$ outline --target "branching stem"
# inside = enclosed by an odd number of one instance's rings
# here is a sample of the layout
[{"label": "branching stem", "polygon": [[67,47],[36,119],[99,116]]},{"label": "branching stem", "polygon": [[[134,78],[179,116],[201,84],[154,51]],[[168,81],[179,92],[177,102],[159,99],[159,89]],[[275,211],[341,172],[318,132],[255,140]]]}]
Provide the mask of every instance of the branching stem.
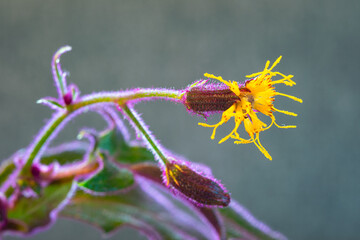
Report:
[{"label": "branching stem", "polygon": [[[132,102],[134,103],[142,101],[146,101],[156,98],[173,101],[179,101],[181,92],[179,91],[164,89],[138,89],[134,90],[94,94],[84,96],[76,102],[67,106],[67,109],[55,114],[39,133],[32,145],[30,145],[24,157],[24,165],[19,175],[28,176],[30,173],[31,167],[34,161],[38,158],[42,151],[59,128],[69,119],[77,115],[78,112],[97,104],[105,104],[124,105],[125,103]],[[146,137],[149,141],[149,142],[162,160],[166,161],[165,157],[157,147],[150,137]],[[141,125],[133,118],[129,115],[134,122],[134,124],[138,126],[140,131],[146,136],[146,132],[142,130]]]}]

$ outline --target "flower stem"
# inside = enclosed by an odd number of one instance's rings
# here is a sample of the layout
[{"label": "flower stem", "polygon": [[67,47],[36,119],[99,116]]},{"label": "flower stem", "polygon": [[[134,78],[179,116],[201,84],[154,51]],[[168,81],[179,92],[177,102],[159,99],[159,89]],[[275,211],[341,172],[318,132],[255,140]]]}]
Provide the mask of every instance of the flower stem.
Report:
[{"label": "flower stem", "polygon": [[69,114],[65,111],[61,112],[61,114],[56,114],[49,122],[40,132],[33,145],[31,145],[27,152],[29,152],[28,156],[23,160],[26,160],[25,164],[22,169],[21,174],[25,173],[29,173],[33,162],[37,155],[43,147],[47,141],[55,131],[57,128],[64,120]]},{"label": "flower stem", "polygon": [[101,103],[115,103],[119,105],[125,104],[130,101],[135,102],[157,99],[163,99],[173,101],[178,101],[180,98],[181,91],[172,90],[166,89],[138,89],[134,90],[122,91],[114,92],[110,92],[87,95],[82,97],[80,101],[76,102],[72,105],[69,106],[73,111],[92,104]]},{"label": "flower stem", "polygon": [[[137,102],[155,99],[161,99],[173,101],[178,101],[180,98],[181,91],[170,90],[166,89],[138,89],[134,90],[92,94],[84,96],[76,102],[70,105],[68,105],[66,111],[61,111],[53,116],[53,117],[43,129],[39,133],[32,145],[30,145],[24,157],[25,164],[22,169],[20,175],[29,175],[32,164],[37,159],[51,139],[56,135],[55,133],[70,119],[75,116],[81,111],[96,104],[120,104],[122,105],[128,102]],[[162,159],[167,159],[162,155],[158,156]],[[157,149],[156,145],[152,142],[154,149]],[[135,117],[133,121],[137,121]]]},{"label": "flower stem", "polygon": [[164,164],[168,163],[169,162],[167,158],[161,149],[161,145],[160,144],[156,142],[155,138],[151,135],[149,131],[136,112],[132,109],[126,104],[122,104],[124,105],[120,105],[120,106],[124,112],[125,112],[128,117],[129,122],[141,133],[148,144],[150,149],[151,150],[157,155],[159,160]]}]

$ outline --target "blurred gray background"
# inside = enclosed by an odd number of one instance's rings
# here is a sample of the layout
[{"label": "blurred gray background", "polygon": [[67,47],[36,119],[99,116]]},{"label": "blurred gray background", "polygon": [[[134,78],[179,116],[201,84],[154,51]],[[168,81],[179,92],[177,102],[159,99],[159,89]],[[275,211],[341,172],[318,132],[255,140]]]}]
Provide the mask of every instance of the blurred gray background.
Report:
[{"label": "blurred gray background", "polygon": [[[5,159],[18,149],[27,145],[52,113],[48,108],[34,103],[42,96],[56,96],[50,72],[51,57],[59,47],[67,44],[73,46],[73,51],[62,57],[63,68],[71,72],[69,81],[78,84],[83,94],[104,90],[116,90],[137,87],[163,87],[180,89],[200,78],[206,72],[222,75],[224,79],[243,80],[245,75],[261,70],[268,59],[274,61],[280,54],[284,57],[277,69],[286,74],[295,74],[296,87],[279,86],[279,90],[302,98],[305,102],[301,104],[279,97],[275,100],[276,107],[299,113],[298,118],[277,114],[279,123],[299,125],[297,129],[271,129],[261,134],[261,141],[274,158],[269,162],[254,145],[234,145],[230,141],[220,145],[210,139],[211,129],[196,125],[202,119],[188,114],[182,105],[165,102],[153,102],[140,104],[136,107],[152,130],[165,146],[193,161],[202,162],[212,167],[215,176],[222,181],[236,199],[249,209],[254,215],[292,239],[358,239],[360,222],[359,152],[360,116],[359,77],[360,1],[314,0],[295,1],[283,0],[264,1],[254,0],[196,1],[147,1],[143,0],[121,1],[73,1],[1,0],[0,8],[0,159]],[[35,235],[29,239],[100,239],[101,233],[86,224],[61,219],[48,231]],[[74,139],[79,128],[84,125],[101,129],[105,123],[95,114],[88,114],[73,120],[55,142]],[[132,229],[122,229],[109,239],[145,239]],[[218,129],[217,140],[224,136],[231,127],[227,126]],[[215,116],[210,122],[217,122],[221,116]]]}]

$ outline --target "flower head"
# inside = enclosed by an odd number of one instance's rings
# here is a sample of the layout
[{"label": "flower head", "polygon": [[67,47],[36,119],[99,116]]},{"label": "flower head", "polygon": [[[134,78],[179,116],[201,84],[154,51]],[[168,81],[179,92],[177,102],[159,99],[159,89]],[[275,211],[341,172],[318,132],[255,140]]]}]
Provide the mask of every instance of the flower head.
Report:
[{"label": "flower head", "polygon": [[[210,139],[214,139],[217,127],[227,122],[234,116],[235,125],[234,129],[226,136],[219,141],[220,144],[230,138],[234,139],[234,144],[241,144],[254,143],[258,148],[268,159],[272,160],[270,155],[260,142],[259,137],[259,133],[270,128],[273,124],[280,128],[294,128],[297,126],[281,126],[276,123],[273,113],[278,112],[289,115],[297,116],[297,114],[275,108],[273,102],[276,95],[284,96],[301,103],[303,101],[296,97],[281,93],[275,91],[274,85],[282,83],[288,86],[292,86],[296,84],[292,79],[293,75],[285,75],[279,72],[274,72],[273,69],[281,61],[281,56],[270,66],[270,61],[267,62],[263,71],[245,76],[250,79],[243,83],[239,83],[235,81],[226,81],[221,76],[205,73],[203,76],[220,81],[223,85],[211,85],[207,88],[204,80],[197,82],[190,86],[183,96],[183,101],[189,110],[199,114],[218,111],[222,112],[222,117],[219,123],[212,125],[204,123],[199,123],[201,126],[214,128]],[[244,127],[250,138],[246,139],[240,137],[237,131],[242,122]],[[256,114],[261,113],[271,118],[271,123],[267,124],[260,120]],[[280,76],[280,79],[274,80],[275,76]],[[202,104],[202,107],[197,106]],[[208,105],[212,106],[211,109]]]},{"label": "flower head", "polygon": [[204,207],[202,206],[211,207],[218,206],[223,207],[227,206],[230,202],[230,196],[226,189],[216,180],[212,178],[206,176],[192,169],[189,165],[175,161],[170,160],[166,164],[163,178],[166,186],[171,187],[177,193],[179,193],[185,197],[192,202],[199,206]]}]

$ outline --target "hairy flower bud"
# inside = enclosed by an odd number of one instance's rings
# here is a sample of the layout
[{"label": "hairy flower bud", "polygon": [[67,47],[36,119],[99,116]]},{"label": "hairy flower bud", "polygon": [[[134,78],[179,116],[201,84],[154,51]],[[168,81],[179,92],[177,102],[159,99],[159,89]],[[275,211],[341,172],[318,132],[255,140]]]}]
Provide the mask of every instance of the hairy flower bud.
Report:
[{"label": "hairy flower bud", "polygon": [[175,162],[167,162],[166,165],[165,175],[166,179],[166,185],[172,187],[175,191],[180,193],[191,201],[200,206],[205,206],[210,207],[217,206],[221,206],[226,207],[230,202],[230,195],[222,185],[215,180],[201,175],[193,170],[188,166],[184,164],[179,164]]},{"label": "hairy flower bud", "polygon": [[64,102],[66,105],[70,105],[71,104],[73,100],[72,97],[73,99],[72,95],[72,91],[71,93],[70,91],[64,95],[63,98]]},{"label": "hairy flower bud", "polygon": [[226,110],[234,104],[235,102],[240,100],[238,96],[225,85],[223,84],[204,84],[205,81],[200,81],[200,84],[195,83],[187,88],[181,99],[183,103],[186,107],[188,111],[198,114],[203,115],[207,115],[213,113],[222,112]]}]

